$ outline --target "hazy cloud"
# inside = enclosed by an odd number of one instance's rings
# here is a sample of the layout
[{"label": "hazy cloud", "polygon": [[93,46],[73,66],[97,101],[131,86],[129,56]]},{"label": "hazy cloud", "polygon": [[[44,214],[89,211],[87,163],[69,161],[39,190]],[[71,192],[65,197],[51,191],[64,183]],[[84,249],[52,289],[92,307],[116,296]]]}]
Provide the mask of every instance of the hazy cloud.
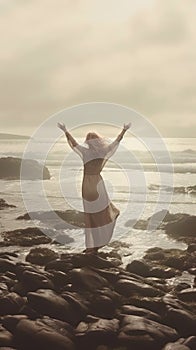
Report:
[{"label": "hazy cloud", "polygon": [[175,0],[121,0],[61,0],[57,2],[50,0],[34,0],[24,1],[0,0],[0,29],[2,34],[0,40],[1,45],[0,58],[0,87],[1,91],[0,100],[1,105],[0,116],[4,128],[14,128],[14,126],[35,127],[47,117],[57,111],[74,104],[91,101],[105,101],[123,104],[131,107],[149,118],[160,130],[165,136],[177,135],[186,136],[194,136],[196,102],[195,98],[196,62],[195,16],[196,4],[194,0],[189,0],[182,2]]}]

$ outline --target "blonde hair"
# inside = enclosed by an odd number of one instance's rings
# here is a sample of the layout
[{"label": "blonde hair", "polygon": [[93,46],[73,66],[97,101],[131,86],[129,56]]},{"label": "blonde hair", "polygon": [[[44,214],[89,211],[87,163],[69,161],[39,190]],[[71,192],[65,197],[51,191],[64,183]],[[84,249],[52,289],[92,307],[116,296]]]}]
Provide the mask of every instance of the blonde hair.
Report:
[{"label": "blonde hair", "polygon": [[98,134],[94,132],[89,132],[86,136],[85,143],[87,143],[89,147],[90,148],[91,148],[98,152],[102,151],[108,146],[109,142],[101,136]]}]

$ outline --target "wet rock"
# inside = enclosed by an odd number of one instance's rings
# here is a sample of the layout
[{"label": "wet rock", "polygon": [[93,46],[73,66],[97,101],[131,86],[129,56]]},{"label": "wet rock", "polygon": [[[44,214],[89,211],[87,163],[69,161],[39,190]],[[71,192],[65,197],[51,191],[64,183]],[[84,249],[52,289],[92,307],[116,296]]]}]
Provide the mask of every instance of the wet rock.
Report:
[{"label": "wet rock", "polygon": [[137,280],[123,279],[119,279],[119,281],[117,282],[115,287],[117,292],[125,296],[131,296],[135,294],[143,296],[155,296],[162,295],[162,293],[161,291],[156,289],[149,285],[138,281]]},{"label": "wet rock", "polygon": [[34,264],[41,265],[45,265],[51,261],[52,261],[58,258],[58,253],[48,248],[36,247],[37,248],[32,248],[26,257],[26,261],[30,262]]},{"label": "wet rock", "polygon": [[0,286],[0,296],[2,296],[6,294],[8,294],[8,287],[6,283],[2,283],[1,281]]},{"label": "wet rock", "polygon": [[47,264],[46,265],[45,270],[48,271],[54,270],[57,271],[65,272],[65,273],[70,271],[73,267],[73,263],[72,265],[70,258],[69,260],[65,259],[57,259],[52,261]]},{"label": "wet rock", "polygon": [[192,253],[196,251],[196,243],[191,243],[193,244],[189,244],[187,250],[188,253]]},{"label": "wet rock", "polygon": [[80,314],[79,320],[81,320],[81,318],[84,318],[88,312],[88,307],[87,309],[86,303],[88,306],[88,301],[82,298],[79,293],[73,291],[71,292],[67,291],[63,291],[61,295],[63,299],[67,301],[74,312],[76,312],[79,316]]},{"label": "wet rock", "polygon": [[38,289],[54,289],[54,285],[51,280],[44,275],[44,274],[28,271],[24,271],[22,278],[22,280],[26,288],[26,290],[31,291],[35,291]]},{"label": "wet rock", "polygon": [[158,314],[146,309],[139,307],[138,307],[131,305],[123,305],[120,310],[121,315],[130,315],[141,316],[146,318],[157,322],[161,322],[161,318]]},{"label": "wet rock", "polygon": [[196,232],[196,216],[186,215],[188,216],[184,216],[176,222],[167,224],[165,227],[166,233],[174,238],[184,240],[185,242],[189,242],[191,237],[195,238]]},{"label": "wet rock", "polygon": [[176,276],[178,274],[179,274],[175,269],[168,267],[169,268],[159,267],[155,267],[151,268],[150,272],[150,276],[155,277],[162,279],[169,279]]},{"label": "wet rock", "polygon": [[194,268],[189,268],[188,271],[189,273],[196,276],[196,267],[192,267]]},{"label": "wet rock", "polygon": [[196,288],[187,288],[189,289],[182,290],[182,291],[178,293],[178,297],[182,300],[186,302],[196,302]]},{"label": "wet rock", "polygon": [[162,297],[139,297],[136,295],[129,297],[129,304],[134,306],[146,309],[151,311],[161,316],[161,318],[164,314],[166,310],[166,306],[164,302]]},{"label": "wet rock", "polygon": [[174,328],[178,331],[181,336],[188,336],[196,334],[196,319],[193,314],[192,314],[186,310],[173,308],[174,307],[169,307],[168,306],[167,311],[165,318],[165,322],[166,321],[168,325]]},{"label": "wet rock", "polygon": [[124,317],[122,321],[118,338],[120,345],[135,349],[142,349],[157,350],[162,348],[163,345],[169,341],[175,341],[179,336],[175,330],[167,326],[151,320],[138,316],[129,315]]},{"label": "wet rock", "polygon": [[16,206],[14,205],[8,204],[4,199],[0,198],[0,210],[2,210],[6,208],[16,208]]},{"label": "wet rock", "polygon": [[73,307],[71,303],[68,302],[62,297],[51,290],[44,290],[40,289],[35,292],[31,292],[27,294],[27,297],[30,308],[31,307],[41,314],[42,315],[46,315],[55,318],[59,320],[65,321],[69,323],[74,325],[78,323],[82,318],[83,316],[83,312],[79,313],[77,308],[77,312],[75,307]]},{"label": "wet rock", "polygon": [[13,338],[12,334],[8,331],[1,325],[0,326],[0,348],[3,347],[8,346],[12,346],[13,342]]},{"label": "wet rock", "polygon": [[28,159],[24,159],[13,157],[3,157],[5,158],[0,158],[0,178],[3,179],[20,179],[21,163],[22,165],[22,179],[27,180],[32,180],[41,179],[46,180],[50,179],[50,174],[48,168],[43,165],[37,161],[36,160]]},{"label": "wet rock", "polygon": [[165,350],[195,350],[196,346],[196,337],[193,336],[186,339],[182,338],[181,338],[177,341],[174,343],[169,343],[162,349]]},{"label": "wet rock", "polygon": [[6,286],[6,288],[10,290],[14,285],[16,283],[16,279],[14,279],[10,278],[5,275],[1,275],[0,278],[0,291],[2,291],[2,285]]},{"label": "wet rock", "polygon": [[73,284],[74,285],[79,288],[89,290],[87,291],[91,291],[99,289],[105,286],[108,286],[108,283],[106,279],[102,277],[94,271],[89,268],[75,268],[70,272],[70,276]]},{"label": "wet rock", "polygon": [[17,325],[20,320],[27,319],[28,317],[26,315],[22,314],[18,315],[9,315],[2,317],[2,323],[3,325],[9,332],[14,333],[15,329]]},{"label": "wet rock", "polygon": [[82,322],[77,326],[76,331],[77,344],[80,345],[81,350],[82,349],[94,349],[96,346],[101,345],[109,345],[111,346],[115,344],[117,339],[117,334],[119,327],[119,322],[116,318],[109,320],[101,318],[100,319],[91,317],[91,321],[87,323],[88,322]]},{"label": "wet rock", "polygon": [[[84,220],[84,213],[76,210],[68,210],[64,211],[56,210],[55,213],[60,219],[64,221],[61,225],[55,228],[58,229],[64,229],[66,228],[65,224],[67,223],[68,224],[67,228],[75,228],[68,225],[72,225],[78,227],[85,227]],[[42,222],[47,222],[49,223],[54,221],[54,212],[52,211],[35,211],[37,212],[27,213],[21,216],[17,217],[17,220],[28,220],[32,217],[36,220],[38,220]]]},{"label": "wet rock", "polygon": [[61,271],[59,271],[51,270],[50,273],[51,275],[51,279],[55,286],[55,289],[60,289],[66,285],[67,285],[68,281],[68,277],[67,274]]},{"label": "wet rock", "polygon": [[138,274],[139,275],[145,277],[149,276],[150,269],[149,265],[145,262],[140,260],[133,260],[132,262],[127,265],[126,270],[132,273]]},{"label": "wet rock", "polygon": [[183,240],[184,242],[191,243],[195,242],[195,238],[196,216],[192,216],[188,214],[182,213],[171,214],[166,209],[161,211],[154,214],[146,220],[138,220],[135,224],[135,220],[131,220],[127,221],[126,226],[132,226],[136,229],[146,230],[151,227],[165,230],[167,234],[171,236],[176,239]]},{"label": "wet rock", "polygon": [[185,251],[177,249],[162,249],[160,248],[155,250],[151,249],[148,250],[147,253],[144,258],[145,259],[149,261],[157,261],[161,263],[163,265],[167,266],[180,270],[184,270],[185,263],[187,260],[187,251]]},{"label": "wet rock", "polygon": [[0,257],[0,273],[3,273],[7,271],[14,272],[15,270],[15,266],[14,262],[10,261],[9,259]]},{"label": "wet rock", "polygon": [[25,300],[14,292],[12,292],[3,296],[0,296],[0,316],[6,315],[9,314],[17,314],[21,310],[25,303]]},{"label": "wet rock", "polygon": [[186,339],[185,338],[184,345],[188,346],[191,350],[194,350],[196,347],[196,336],[192,336],[190,337]]},{"label": "wet rock", "polygon": [[42,233],[43,232],[36,227],[28,227],[30,228],[20,229],[4,232],[2,234],[3,238],[3,242],[1,242],[1,245],[8,246],[16,245],[23,246],[29,246],[41,244],[51,243],[51,238]]},{"label": "wet rock", "polygon": [[107,268],[115,267],[115,264],[112,262],[99,256],[91,254],[76,254],[72,256],[72,262],[75,268],[76,267],[83,267],[90,266],[102,269]]},{"label": "wet rock", "polygon": [[161,349],[163,350],[190,350],[190,348],[183,344],[178,343],[180,342],[177,342],[173,343],[169,343],[165,346],[163,346],[165,347]]},{"label": "wet rock", "polygon": [[191,286],[189,284],[185,283],[180,283],[176,285],[174,289],[175,289],[176,292],[179,292],[185,289],[191,288]]},{"label": "wet rock", "polygon": [[33,349],[41,350],[45,349],[50,350],[74,350],[73,336],[70,332],[70,326],[65,324],[64,322],[60,322],[53,320],[50,322],[44,319],[34,321],[26,319],[19,321],[16,327],[14,334],[14,339],[19,348],[23,350],[24,349],[35,350]]},{"label": "wet rock", "polygon": [[109,318],[109,319],[113,318],[116,312],[116,307],[117,309],[119,299],[119,295],[108,288],[105,288],[101,290],[97,290],[96,292],[97,293],[92,296],[92,300],[90,302],[90,313],[98,317],[105,318]]},{"label": "wet rock", "polygon": [[91,269],[103,277],[107,280],[108,280],[108,282],[112,284],[117,282],[119,275],[120,272],[118,270],[114,270],[114,268],[112,271],[108,269],[107,270],[105,269],[100,269],[92,267],[91,268]]}]

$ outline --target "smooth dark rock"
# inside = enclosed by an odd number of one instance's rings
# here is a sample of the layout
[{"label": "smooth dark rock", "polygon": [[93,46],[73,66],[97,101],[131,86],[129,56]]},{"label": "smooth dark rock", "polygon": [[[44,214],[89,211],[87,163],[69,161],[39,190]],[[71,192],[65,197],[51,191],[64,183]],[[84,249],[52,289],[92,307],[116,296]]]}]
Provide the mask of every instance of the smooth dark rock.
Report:
[{"label": "smooth dark rock", "polygon": [[184,345],[188,346],[191,350],[195,350],[196,348],[196,336],[192,336],[188,338],[184,341]]},{"label": "smooth dark rock", "polygon": [[174,342],[176,343],[170,343],[166,344],[162,350],[190,350],[190,348],[183,344],[179,344],[179,342]]},{"label": "smooth dark rock", "polygon": [[72,262],[75,268],[76,267],[83,267],[90,266],[101,269],[115,267],[115,264],[112,262],[97,255],[89,254],[77,254],[72,256]]},{"label": "smooth dark rock", "polygon": [[10,261],[9,259],[0,257],[0,273],[3,273],[7,271],[14,272],[15,270],[15,266],[14,262]]},{"label": "smooth dark rock", "polygon": [[161,317],[158,314],[146,309],[139,307],[138,307],[131,305],[123,305],[120,310],[121,314],[132,315],[141,316],[154,321],[159,322],[161,321]]},{"label": "smooth dark rock", "polygon": [[2,318],[2,323],[5,328],[12,333],[14,333],[15,330],[17,325],[20,320],[27,319],[27,316],[23,314],[19,314],[21,315],[7,315],[3,317]]},{"label": "smooth dark rock", "polygon": [[50,238],[44,234],[43,233],[39,228],[35,227],[31,227],[23,229],[18,229],[11,231],[3,232],[2,235],[4,240],[0,244],[6,246],[14,245],[25,246],[29,246],[41,244],[51,243],[51,238]]},{"label": "smooth dark rock", "polygon": [[184,301],[187,302],[196,302],[196,288],[190,288],[186,289],[178,293],[179,298]]},{"label": "smooth dark rock", "polygon": [[110,319],[114,317],[116,310],[116,306],[117,306],[113,299],[103,291],[98,291],[92,300],[90,304],[90,313],[99,317],[104,318],[108,318]]},{"label": "smooth dark rock", "polygon": [[191,216],[189,215],[185,216],[176,222],[167,224],[165,227],[166,233],[171,236],[178,239],[183,239],[185,242],[187,239],[187,237],[193,237],[193,239],[196,235],[196,216]]},{"label": "smooth dark rock", "polygon": [[162,348],[163,345],[169,341],[175,341],[179,336],[175,330],[167,326],[145,318],[143,317],[129,315],[124,317],[122,321],[118,338],[120,343],[120,345],[129,347],[131,349],[139,349],[158,350]]},{"label": "smooth dark rock", "polygon": [[108,281],[104,278],[102,277],[94,271],[89,268],[74,268],[70,273],[71,278],[73,285],[74,285],[79,288],[89,290],[91,291],[96,290],[105,286],[108,286]]},{"label": "smooth dark rock", "polygon": [[26,261],[30,262],[34,264],[41,265],[45,265],[51,261],[52,261],[58,258],[58,253],[48,248],[36,247],[37,248],[32,248],[26,257]]},{"label": "smooth dark rock", "polygon": [[191,243],[193,244],[189,244],[187,250],[188,253],[192,253],[196,251],[196,243]]},{"label": "smooth dark rock", "polygon": [[32,180],[41,179],[46,180],[50,179],[50,174],[48,168],[43,165],[37,161],[36,160],[28,159],[24,159],[12,157],[3,157],[5,158],[0,158],[0,178],[3,179],[20,179],[21,163],[22,165],[22,170],[23,168],[22,175],[22,179],[27,180]]},{"label": "smooth dark rock", "polygon": [[83,349],[94,349],[96,346],[101,345],[110,345],[110,346],[116,343],[117,338],[117,334],[119,327],[119,322],[117,319],[113,319],[109,320],[101,318],[99,319],[95,318],[91,318],[92,320],[90,323],[82,322],[77,326],[76,330],[77,344],[82,347],[80,348]]},{"label": "smooth dark rock", "polygon": [[52,261],[47,264],[46,265],[45,270],[48,271],[54,270],[57,271],[66,272],[70,271],[73,267],[73,263],[72,265],[71,261],[64,259],[66,260],[62,259],[57,259]]},{"label": "smooth dark rock", "polygon": [[13,344],[13,338],[12,334],[1,325],[0,326],[0,348],[3,347],[8,346],[12,346]]},{"label": "smooth dark rock", "polygon": [[173,308],[174,307],[169,307],[168,306],[167,311],[165,318],[165,322],[170,326],[174,328],[178,331],[180,335],[186,337],[186,336],[195,335],[196,333],[196,319],[193,314],[192,314],[186,310]]},{"label": "smooth dark rock", "polygon": [[72,339],[72,334],[70,334],[68,329],[64,322],[58,324],[57,321],[54,328],[55,321],[48,322],[43,319],[34,321],[26,319],[19,321],[16,327],[15,332],[15,341],[18,345],[20,349],[24,349],[35,350],[33,349],[41,350],[45,349],[50,350],[74,350],[75,348]]},{"label": "smooth dark rock", "polygon": [[137,295],[146,296],[156,296],[164,294],[159,290],[156,289],[151,286],[144,283],[139,282],[135,280],[121,279],[116,283],[115,289],[116,287],[116,291],[122,295],[127,296]]},{"label": "smooth dark rock", "polygon": [[158,267],[155,267],[151,268],[150,272],[150,276],[159,278],[164,279],[168,279],[176,276],[177,275],[177,271],[175,269],[168,267],[169,268]]},{"label": "smooth dark rock", "polygon": [[58,289],[63,287],[67,284],[69,280],[67,274],[61,271],[50,270],[51,278],[51,279],[54,284],[56,289]]},{"label": "smooth dark rock", "polygon": [[178,292],[179,292],[185,289],[191,288],[191,286],[189,284],[185,283],[180,283],[175,286],[175,291]]},{"label": "smooth dark rock", "polygon": [[127,265],[126,270],[128,271],[139,275],[145,277],[149,276],[150,269],[149,265],[145,262],[140,260],[133,260],[132,262]]},{"label": "smooth dark rock", "polygon": [[20,312],[25,303],[25,300],[14,292],[12,292],[4,296],[0,297],[0,316],[1,316],[9,314],[16,314]]},{"label": "smooth dark rock", "polygon": [[74,325],[76,324],[82,319],[83,315],[83,309],[79,314],[78,309],[78,307],[76,311],[76,308],[72,305],[74,304],[67,301],[62,297],[51,290],[45,290],[41,289],[34,292],[32,292],[28,293],[27,298],[28,298],[29,306],[36,310],[38,312],[42,315],[46,315],[55,318],[59,320],[65,321],[69,323]]},{"label": "smooth dark rock", "polygon": [[48,278],[43,274],[29,271],[24,271],[22,278],[27,290],[30,291],[35,291],[38,289],[54,289],[54,285],[50,279]]},{"label": "smooth dark rock", "polygon": [[91,268],[91,269],[103,277],[109,282],[113,284],[117,282],[119,275],[120,272],[117,270],[112,270],[112,271],[108,269],[107,270],[105,269],[100,269],[92,267]]}]

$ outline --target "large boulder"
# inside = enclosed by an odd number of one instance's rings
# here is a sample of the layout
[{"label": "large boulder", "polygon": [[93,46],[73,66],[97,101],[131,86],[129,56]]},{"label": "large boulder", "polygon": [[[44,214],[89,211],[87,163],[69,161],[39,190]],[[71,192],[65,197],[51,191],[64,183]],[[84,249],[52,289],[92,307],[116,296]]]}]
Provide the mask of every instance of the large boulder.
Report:
[{"label": "large boulder", "polygon": [[29,228],[21,229],[17,229],[12,231],[2,232],[3,240],[0,245],[3,246],[17,245],[22,246],[29,246],[41,244],[51,243],[51,238],[50,238],[43,233],[42,232],[39,228],[35,227],[27,227]]},{"label": "large boulder", "polygon": [[173,329],[167,326],[140,316],[128,315],[123,318],[121,325],[120,331],[118,336],[120,345],[125,346],[130,349],[135,349],[139,350],[140,349],[157,350],[161,349],[163,345],[170,341],[174,341],[179,338],[178,334],[175,329]]},{"label": "large boulder", "polygon": [[[78,345],[78,349],[95,349],[97,346],[102,345],[110,345],[110,346],[116,343],[117,339],[117,335],[119,327],[119,320],[115,318],[110,320],[102,318],[98,318],[91,316],[89,320],[89,322],[80,322],[76,329],[76,337]],[[103,349],[105,348],[104,346]]]},{"label": "large boulder", "polygon": [[168,223],[165,227],[166,233],[174,238],[179,239],[181,239],[187,242],[190,237],[195,238],[196,234],[196,216],[186,215],[188,216],[183,216],[182,218],[177,221],[172,223]]},{"label": "large boulder", "polygon": [[[27,213],[18,217],[17,216],[17,220],[29,220],[32,218],[39,221],[44,222],[56,224],[54,222],[54,212],[57,216],[58,221],[55,226],[56,229],[65,229],[66,227],[66,223],[68,228],[75,228],[69,225],[71,225],[84,228],[83,227],[85,226],[84,221],[84,213],[76,210],[69,210],[63,211],[58,210],[54,211],[39,211]],[[65,222],[60,222],[59,218],[63,221]]]},{"label": "large boulder", "polygon": [[67,323],[56,320],[52,320],[49,318],[43,317],[45,318],[35,320],[35,321],[27,319],[22,319],[17,323],[14,334],[14,340],[18,347],[23,350],[24,349],[34,350],[35,349],[40,350],[44,349],[53,350],[74,350],[73,335],[73,331],[71,327]]},{"label": "large boulder", "polygon": [[50,179],[50,174],[48,168],[46,167],[42,164],[35,160],[29,159],[24,159],[12,157],[3,157],[5,158],[0,158],[0,178],[3,179],[20,179],[21,165],[22,163],[22,179],[29,180],[34,180],[41,179],[46,180]]}]

